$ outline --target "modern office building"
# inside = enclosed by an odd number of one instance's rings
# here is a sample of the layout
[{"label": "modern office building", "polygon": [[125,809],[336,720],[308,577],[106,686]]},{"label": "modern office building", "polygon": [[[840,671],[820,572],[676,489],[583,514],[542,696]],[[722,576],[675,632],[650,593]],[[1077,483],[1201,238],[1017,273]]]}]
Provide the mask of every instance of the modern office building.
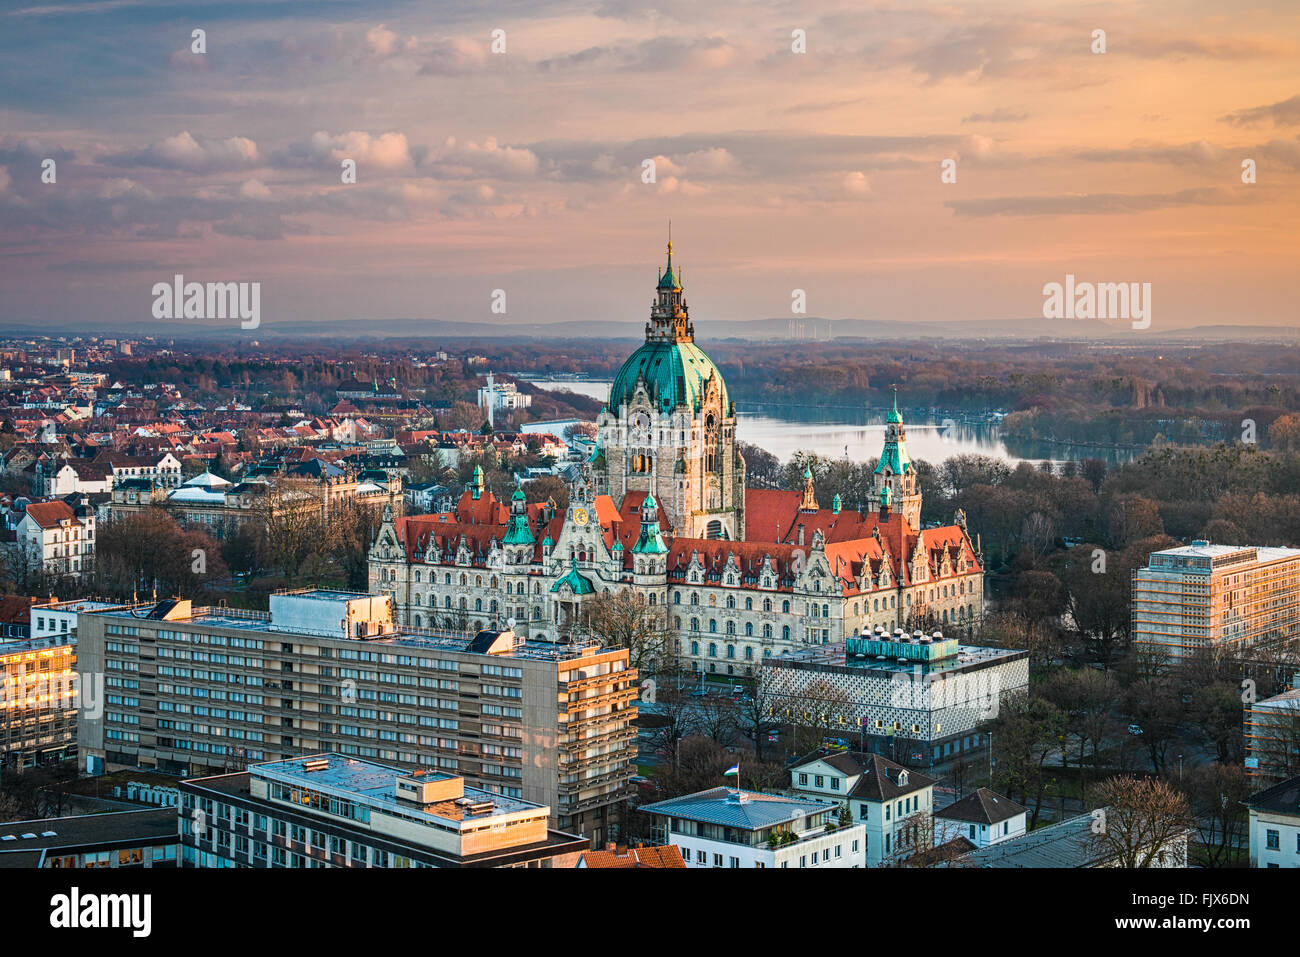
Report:
[{"label": "modern office building", "polygon": [[840,806],[832,801],[803,797],[794,797],[722,787],[642,806],[640,810],[652,816],[653,825],[665,838],[666,843],[677,844],[688,867],[755,868],[857,868],[866,866],[863,825],[839,825]]},{"label": "modern office building", "polygon": [[548,829],[550,808],[466,786],[463,777],[434,770],[407,771],[335,753],[252,765],[248,771],[181,781],[180,829],[183,867],[436,867],[573,867],[590,844],[585,838]]},{"label": "modern office building", "polygon": [[628,667],[628,650],[522,640],[508,631],[461,634],[395,627],[389,597],[306,589],[271,596],[269,613],[195,606],[183,598],[80,616],[79,671],[103,675],[105,705],[101,718],[83,716],[78,735],[89,772],[118,767],[143,767],[192,777],[246,769],[247,764],[325,752],[460,775],[475,788],[552,808],[556,829],[581,834],[599,844],[618,837],[616,825],[634,773],[637,672]]},{"label": "modern office building", "polygon": [[1163,653],[1174,663],[1205,648],[1233,653],[1284,646],[1300,638],[1300,549],[1215,545],[1202,540],[1188,545],[1151,553],[1147,566],[1134,570],[1132,577],[1132,638],[1140,650]]},{"label": "modern office building", "polygon": [[178,845],[177,811],[173,808],[144,809],[0,823],[0,868],[171,868],[176,866]]},{"label": "modern office building", "polygon": [[75,648],[67,637],[44,636],[22,640],[0,642],[0,769],[32,767],[61,761],[75,756],[77,741],[77,688]]},{"label": "modern office building", "polygon": [[822,727],[829,736],[841,736],[848,742],[906,765],[930,767],[988,746],[983,724],[997,715],[1002,702],[1028,691],[1028,651],[961,645],[956,637],[896,630],[891,634],[878,627],[846,641],[790,652],[764,660],[765,684],[772,717]]}]

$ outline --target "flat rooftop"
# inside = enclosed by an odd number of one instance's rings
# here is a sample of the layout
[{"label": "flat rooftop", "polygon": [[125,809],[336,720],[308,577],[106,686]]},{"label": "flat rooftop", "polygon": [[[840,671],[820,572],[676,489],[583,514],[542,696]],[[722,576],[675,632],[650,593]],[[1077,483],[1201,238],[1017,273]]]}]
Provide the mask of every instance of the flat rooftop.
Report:
[{"label": "flat rooftop", "polygon": [[[471,652],[477,636],[473,633],[393,625],[393,630],[381,635],[350,638],[340,633],[328,636],[273,627],[272,613],[219,606],[194,606],[189,617],[147,619],[148,612],[161,603],[145,602],[133,606],[94,611],[89,613],[103,617],[119,619],[137,626],[143,621],[164,629],[187,624],[266,636],[269,641],[293,638],[316,640],[323,638],[352,642],[359,647],[391,647],[423,649],[433,651]],[[489,657],[553,661],[567,660],[614,649],[591,644],[564,644],[542,641],[526,641],[519,637],[512,649]],[[323,592],[294,596],[299,598],[318,599],[324,603],[372,597],[366,593]]]},{"label": "flat rooftop", "polygon": [[52,856],[74,853],[83,848],[105,846],[145,846],[178,843],[177,809],[169,808],[154,808],[0,823],[0,868],[37,866],[31,855],[44,853]]},{"label": "flat rooftop", "polygon": [[[428,780],[450,780],[459,776],[435,771],[421,773],[402,770],[361,759],[331,753],[257,764],[249,767],[250,776],[349,797],[359,803],[400,816],[422,818],[431,823],[488,820],[496,816],[532,811],[548,814],[548,807],[504,796],[465,785],[463,799],[450,799],[423,805],[396,797],[396,783],[399,778],[419,777]],[[471,814],[471,806],[489,804],[491,809]],[[322,762],[329,762],[318,770],[306,770],[310,766]]]},{"label": "flat rooftop", "polygon": [[964,645],[958,645],[957,654],[937,661],[924,661],[907,658],[885,657],[851,657],[847,655],[845,641],[792,651],[765,659],[764,666],[817,667],[826,666],[854,671],[878,672],[884,674],[905,673],[939,674],[977,667],[1005,660],[1009,661],[1028,654],[1023,650]]},{"label": "flat rooftop", "polygon": [[719,787],[677,798],[640,806],[641,811],[745,830],[760,830],[837,808],[838,803],[812,798],[794,797]]}]

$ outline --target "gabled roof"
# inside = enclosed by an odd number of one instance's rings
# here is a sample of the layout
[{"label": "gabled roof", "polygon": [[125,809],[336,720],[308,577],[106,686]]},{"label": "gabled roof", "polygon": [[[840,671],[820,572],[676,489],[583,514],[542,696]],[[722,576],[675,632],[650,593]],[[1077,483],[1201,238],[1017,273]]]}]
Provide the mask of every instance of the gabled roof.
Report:
[{"label": "gabled roof", "polygon": [[621,855],[616,849],[586,851],[582,856],[583,867],[592,868],[687,868],[680,849],[677,845],[662,845],[664,846],[625,848]]},{"label": "gabled roof", "polygon": [[941,810],[935,811],[934,817],[991,825],[995,824],[1027,812],[1026,808],[1006,797],[998,794],[985,787],[980,787],[969,795]]}]

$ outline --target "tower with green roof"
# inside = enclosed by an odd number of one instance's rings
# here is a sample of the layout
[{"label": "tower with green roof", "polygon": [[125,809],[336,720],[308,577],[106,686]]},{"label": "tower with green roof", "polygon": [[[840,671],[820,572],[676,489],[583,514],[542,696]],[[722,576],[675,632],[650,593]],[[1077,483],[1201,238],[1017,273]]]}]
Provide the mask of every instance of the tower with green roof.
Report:
[{"label": "tower with green roof", "polygon": [[651,492],[673,535],[738,539],[744,538],[744,461],[735,448],[736,413],[720,370],[696,342],[683,287],[682,274],[669,240],[665,267],[659,270],[644,342],[622,365],[611,384],[608,402],[598,417],[598,442],[603,458],[594,462],[596,490],[620,504],[630,491]]},{"label": "tower with green roof", "polygon": [[920,529],[922,498],[917,481],[916,471],[908,453],[903,419],[897,405],[897,390],[895,387],[892,410],[887,415],[884,445],[875,472],[875,493],[883,507],[892,507],[893,512],[902,516],[914,530]]}]

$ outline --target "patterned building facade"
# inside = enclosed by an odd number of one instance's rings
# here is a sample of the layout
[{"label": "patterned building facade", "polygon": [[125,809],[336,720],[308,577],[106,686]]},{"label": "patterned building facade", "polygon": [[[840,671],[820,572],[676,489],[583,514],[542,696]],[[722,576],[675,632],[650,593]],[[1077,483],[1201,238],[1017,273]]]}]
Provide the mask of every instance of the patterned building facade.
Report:
[{"label": "patterned building facade", "polygon": [[983,612],[982,562],[960,511],[951,526],[920,528],[921,497],[901,415],[894,404],[876,476],[876,509],[860,511],[821,505],[810,473],[801,492],[744,488],[745,464],[735,445],[736,412],[719,370],[695,343],[678,271],[674,271],[670,244],[668,265],[659,280],[644,341],[618,372],[598,421],[599,447],[571,487],[570,505],[563,512],[546,503],[528,503],[518,489],[507,504],[485,489],[480,473],[451,512],[395,518],[386,514],[370,554],[370,591],[388,593],[402,622],[418,627],[481,627],[508,623],[531,639],[564,640],[583,631],[584,610],[596,595],[631,586],[664,610],[685,666],[712,673],[746,675],[763,659],[815,644],[833,643],[877,625],[893,630],[926,617],[949,632],[969,635]]}]

